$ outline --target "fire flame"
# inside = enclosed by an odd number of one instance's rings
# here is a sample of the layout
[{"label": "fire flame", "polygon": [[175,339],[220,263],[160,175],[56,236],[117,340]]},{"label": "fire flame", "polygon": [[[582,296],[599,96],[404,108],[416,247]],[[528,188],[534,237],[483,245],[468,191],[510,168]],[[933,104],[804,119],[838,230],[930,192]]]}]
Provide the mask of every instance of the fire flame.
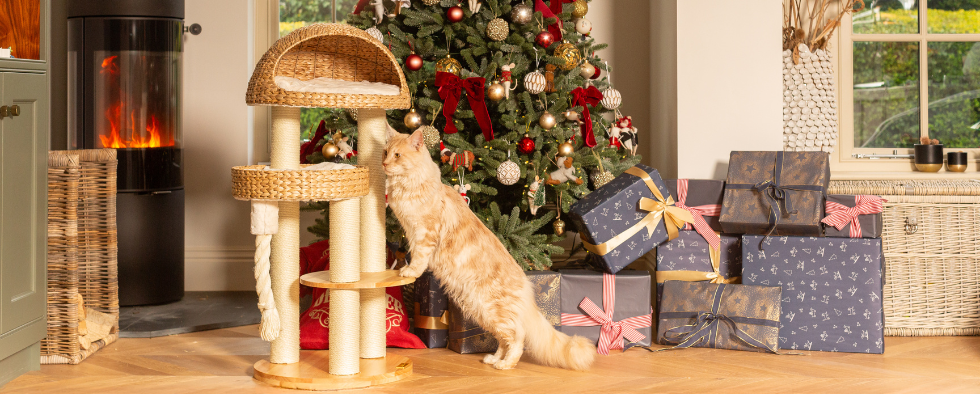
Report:
[{"label": "fire flame", "polygon": [[[161,130],[160,124],[156,116],[151,114],[145,128],[137,126],[137,114],[136,110],[129,111],[131,129],[127,131],[122,131],[120,123],[124,116],[123,107],[124,95],[122,91],[118,100],[109,106],[104,113],[110,127],[109,132],[98,136],[103,148],[148,148],[168,146],[173,146],[174,142],[172,134]],[[116,61],[118,56],[109,56],[103,60],[101,65],[102,69],[100,73],[112,79],[110,84],[118,86],[119,67]],[[124,139],[121,133],[128,134],[128,139]],[[146,129],[144,134],[140,128]]]}]

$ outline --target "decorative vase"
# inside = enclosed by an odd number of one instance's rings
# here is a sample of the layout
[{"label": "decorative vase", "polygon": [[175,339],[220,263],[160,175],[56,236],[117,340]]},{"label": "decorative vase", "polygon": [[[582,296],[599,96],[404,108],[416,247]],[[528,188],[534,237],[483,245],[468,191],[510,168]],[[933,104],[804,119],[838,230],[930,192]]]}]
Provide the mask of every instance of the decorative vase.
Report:
[{"label": "decorative vase", "polygon": [[838,140],[838,122],[835,81],[831,53],[821,49],[811,52],[805,44],[798,44],[799,62],[795,65],[792,50],[783,50],[783,70],[784,88],[783,111],[784,129],[783,142],[785,151],[816,151],[833,152]]},{"label": "decorative vase", "polygon": [[958,152],[947,152],[947,170],[953,172],[964,172],[967,167],[967,153],[960,151]]},{"label": "decorative vase", "polygon": [[937,172],[942,169],[944,160],[943,153],[943,144],[933,145],[914,144],[914,160],[916,169],[925,172]]}]

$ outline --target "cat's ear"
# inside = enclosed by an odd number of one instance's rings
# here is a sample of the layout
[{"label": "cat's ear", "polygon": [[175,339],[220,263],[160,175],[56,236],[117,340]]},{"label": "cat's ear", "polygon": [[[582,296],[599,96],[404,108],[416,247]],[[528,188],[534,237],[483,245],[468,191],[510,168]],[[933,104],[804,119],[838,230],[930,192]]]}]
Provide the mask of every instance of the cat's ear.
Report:
[{"label": "cat's ear", "polygon": [[413,148],[417,151],[421,151],[424,146],[424,138],[423,133],[421,128],[420,128],[413,132],[409,138],[409,142]]},{"label": "cat's ear", "polygon": [[388,124],[386,122],[386,140],[389,141],[393,138],[399,133],[393,128]]}]

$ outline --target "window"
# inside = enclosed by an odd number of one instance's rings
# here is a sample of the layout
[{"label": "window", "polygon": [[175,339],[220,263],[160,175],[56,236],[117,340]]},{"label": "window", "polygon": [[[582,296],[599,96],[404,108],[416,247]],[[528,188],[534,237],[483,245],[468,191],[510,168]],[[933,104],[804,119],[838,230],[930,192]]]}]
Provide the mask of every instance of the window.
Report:
[{"label": "window", "polygon": [[980,0],[865,0],[866,9],[855,13],[841,25],[839,75],[841,103],[841,130],[839,161],[844,170],[909,170],[908,160],[869,160],[863,155],[876,154],[908,154],[921,135],[940,140],[948,148],[974,151],[980,159]]}]

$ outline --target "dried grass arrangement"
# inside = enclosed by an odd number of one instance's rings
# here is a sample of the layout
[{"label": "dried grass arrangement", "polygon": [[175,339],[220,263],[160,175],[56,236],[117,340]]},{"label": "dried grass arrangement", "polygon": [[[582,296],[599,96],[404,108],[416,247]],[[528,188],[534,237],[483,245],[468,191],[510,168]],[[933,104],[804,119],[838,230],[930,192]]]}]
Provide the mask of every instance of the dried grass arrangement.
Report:
[{"label": "dried grass arrangement", "polygon": [[831,36],[840,25],[841,20],[845,14],[863,10],[865,6],[864,0],[840,0],[840,9],[836,12],[835,17],[828,17],[833,0],[785,0],[788,5],[784,6],[783,37],[783,50],[793,50],[793,64],[799,64],[799,44],[805,44],[811,52],[819,49],[826,50]]}]

